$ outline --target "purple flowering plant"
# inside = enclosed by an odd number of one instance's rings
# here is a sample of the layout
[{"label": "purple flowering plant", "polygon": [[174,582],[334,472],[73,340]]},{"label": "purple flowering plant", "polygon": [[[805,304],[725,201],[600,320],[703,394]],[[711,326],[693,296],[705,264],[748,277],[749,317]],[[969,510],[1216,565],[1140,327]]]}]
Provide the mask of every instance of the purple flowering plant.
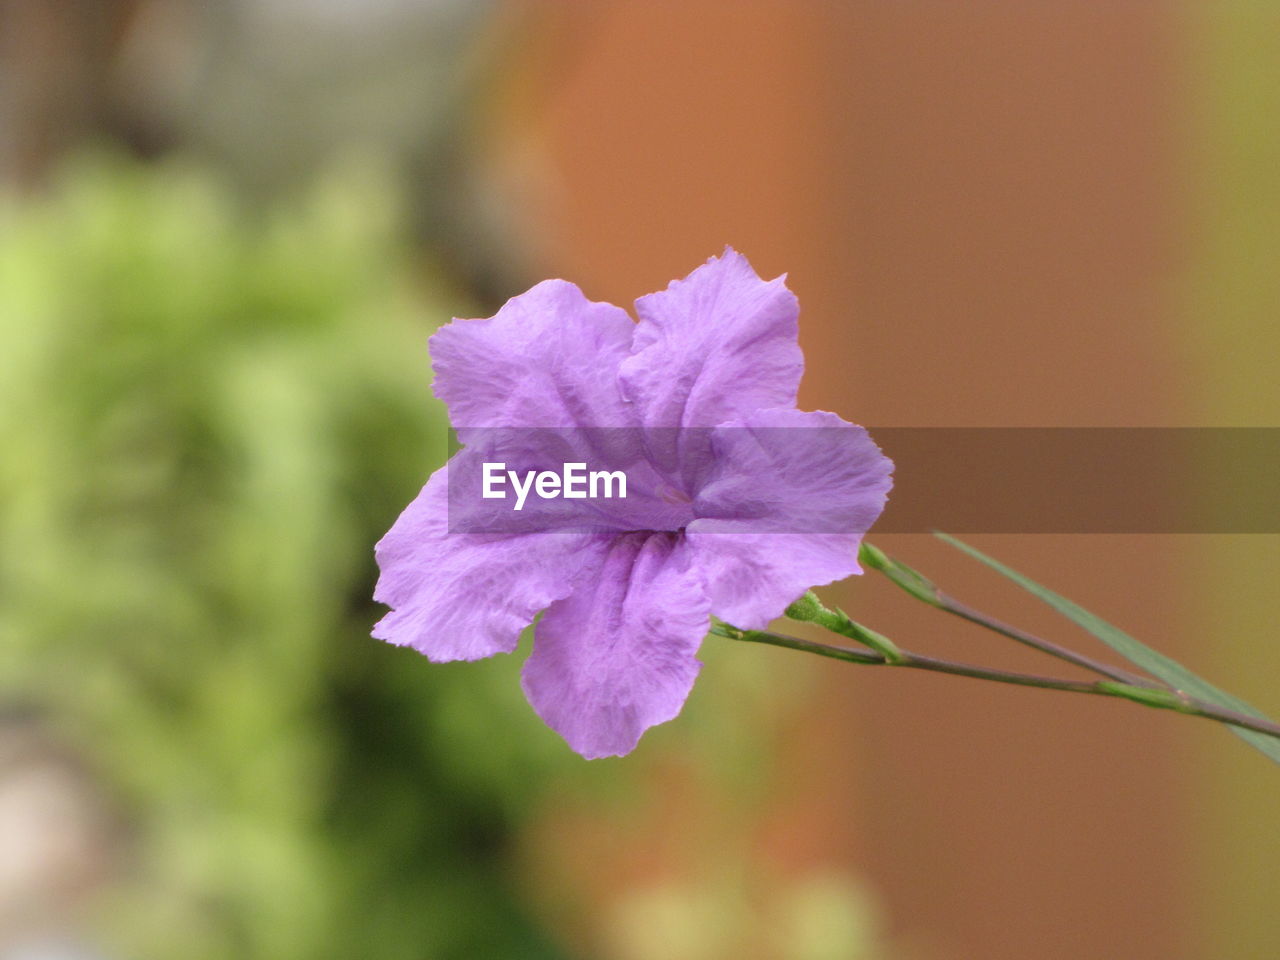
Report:
[{"label": "purple flowering plant", "polygon": [[[804,362],[798,345],[798,303],[782,277],[764,282],[741,255],[729,248],[682,279],[635,302],[637,321],[616,305],[589,301],[573,283],[550,279],[509,300],[491,319],[455,320],[430,337],[435,394],[446,403],[461,449],[431,477],[375,548],[380,574],[374,597],[392,609],[374,627],[373,636],[443,662],[514,652],[524,629],[534,623],[533,649],[522,669],[522,688],[537,714],[586,759],[627,754],[648,728],[678,715],[701,668],[696,654],[707,635],[785,647],[863,665],[893,666],[1116,698],[1218,720],[1280,763],[1280,725],[1070,602],[951,537],[947,540],[1038,596],[1147,673],[1122,670],[1003,623],[949,596],[917,572],[862,541],[888,500],[893,466],[864,430],[831,413],[800,411],[795,404]],[[883,635],[824,605],[810,589],[863,572],[876,569],[917,599],[1096,674],[1101,679],[1071,680],[985,668],[905,651]],[[812,623],[858,646],[822,643],[767,629],[781,616]]]}]

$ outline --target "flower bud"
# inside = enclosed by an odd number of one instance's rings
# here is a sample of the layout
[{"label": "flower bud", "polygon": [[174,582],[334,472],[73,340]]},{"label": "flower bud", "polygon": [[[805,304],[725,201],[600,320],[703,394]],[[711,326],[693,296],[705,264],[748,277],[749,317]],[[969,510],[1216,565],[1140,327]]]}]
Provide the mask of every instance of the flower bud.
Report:
[{"label": "flower bud", "polygon": [[788,606],[785,611],[785,616],[794,620],[808,622],[816,620],[824,611],[823,606],[813,591],[809,591]]}]

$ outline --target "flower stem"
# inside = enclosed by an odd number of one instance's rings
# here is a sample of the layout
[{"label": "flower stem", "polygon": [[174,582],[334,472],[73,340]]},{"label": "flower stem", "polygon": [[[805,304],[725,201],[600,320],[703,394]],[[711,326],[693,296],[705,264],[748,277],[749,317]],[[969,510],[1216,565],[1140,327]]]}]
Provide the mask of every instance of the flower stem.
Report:
[{"label": "flower stem", "polygon": [[1069,680],[982,667],[908,652],[896,647],[897,659],[888,659],[880,652],[836,646],[769,631],[745,631],[722,622],[713,622],[711,634],[734,640],[766,644],[864,665],[901,667],[1030,687],[1123,698],[1147,706],[1197,716],[1280,738],[1280,725],[1200,701],[1180,692],[1112,680],[1092,681]]},{"label": "flower stem", "polygon": [[1104,663],[1002,622],[967,605],[939,590],[939,609],[993,631],[1049,655],[1125,684],[1156,689],[1165,689],[1159,682]]},{"label": "flower stem", "polygon": [[895,560],[868,543],[862,543],[859,559],[866,565],[882,573],[911,595],[941,610],[988,629],[1044,653],[1123,684],[1158,690],[1169,690],[1159,682],[1102,662],[1010,625],[967,605],[947,594],[918,572]]}]

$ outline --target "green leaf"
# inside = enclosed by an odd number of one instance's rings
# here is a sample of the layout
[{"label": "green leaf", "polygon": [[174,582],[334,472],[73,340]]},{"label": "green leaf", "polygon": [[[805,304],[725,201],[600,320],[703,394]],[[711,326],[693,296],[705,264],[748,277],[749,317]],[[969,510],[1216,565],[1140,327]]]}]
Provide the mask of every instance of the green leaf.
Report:
[{"label": "green leaf", "polygon": [[[1247,703],[1219,689],[1170,658],[1158,652],[1074,603],[954,537],[938,532],[936,536],[1003,575],[1106,644],[1126,659],[1179,690],[1208,703],[1265,720],[1265,715]],[[1232,732],[1280,764],[1280,739],[1260,733],[1231,726]]]}]

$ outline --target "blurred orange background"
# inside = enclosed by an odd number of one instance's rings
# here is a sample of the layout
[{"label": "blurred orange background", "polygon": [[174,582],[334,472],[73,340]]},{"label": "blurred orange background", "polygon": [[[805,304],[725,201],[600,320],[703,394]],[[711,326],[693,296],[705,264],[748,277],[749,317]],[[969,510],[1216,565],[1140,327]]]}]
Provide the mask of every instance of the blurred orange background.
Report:
[{"label": "blurred orange background", "polygon": [[[802,341],[809,359],[802,405],[838,411],[868,425],[973,426],[1273,425],[1280,411],[1275,375],[1261,367],[1280,337],[1275,224],[1280,142],[1265,109],[1280,89],[1280,12],[1249,4],[757,3],[706,3],[596,4],[556,16],[576,40],[570,55],[541,63],[551,92],[524,132],[542,139],[558,176],[547,270],[579,279],[592,295],[622,303],[732,242],[767,276],[786,271],[802,302]],[[1215,734],[1128,711],[917,677],[858,676],[830,669],[796,726],[797,750],[776,788],[776,824],[761,827],[770,856],[792,865],[853,864],[876,885],[895,927],[953,957],[1265,957],[1280,943],[1280,912],[1272,909],[1277,841],[1264,813],[1270,776]],[[1088,536],[986,537],[981,546],[1274,708],[1276,653],[1256,615],[1274,597],[1263,581],[1278,555],[1268,537]],[[953,654],[1033,669],[1035,662],[867,583],[847,591],[870,623]],[[1063,632],[1044,611],[922,537],[880,536],[876,543],[1021,623]]]}]

